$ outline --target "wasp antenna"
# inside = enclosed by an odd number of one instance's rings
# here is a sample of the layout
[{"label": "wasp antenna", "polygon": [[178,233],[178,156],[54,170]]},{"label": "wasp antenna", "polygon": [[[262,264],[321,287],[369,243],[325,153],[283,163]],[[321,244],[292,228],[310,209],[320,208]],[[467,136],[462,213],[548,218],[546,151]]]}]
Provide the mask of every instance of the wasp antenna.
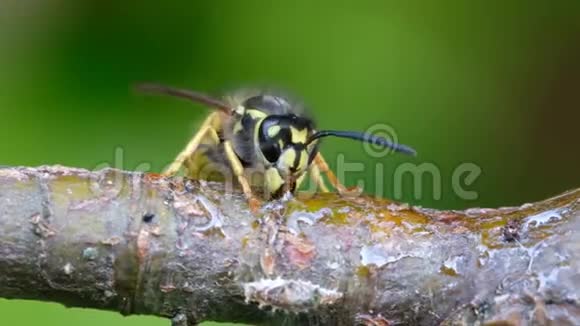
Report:
[{"label": "wasp antenna", "polygon": [[391,149],[395,151],[414,156],[418,153],[412,148],[406,145],[391,142],[385,138],[372,135],[367,133],[352,131],[321,130],[315,133],[308,139],[307,144],[317,139],[324,137],[333,136],[341,138],[346,138],[360,141],[369,143]]},{"label": "wasp antenna", "polygon": [[197,92],[154,83],[143,83],[135,85],[135,90],[140,92],[160,94],[173,96],[187,99],[194,102],[206,105],[206,106],[218,109],[228,114],[232,114],[233,110],[230,106],[223,102],[217,99],[211,97],[205,94]]}]

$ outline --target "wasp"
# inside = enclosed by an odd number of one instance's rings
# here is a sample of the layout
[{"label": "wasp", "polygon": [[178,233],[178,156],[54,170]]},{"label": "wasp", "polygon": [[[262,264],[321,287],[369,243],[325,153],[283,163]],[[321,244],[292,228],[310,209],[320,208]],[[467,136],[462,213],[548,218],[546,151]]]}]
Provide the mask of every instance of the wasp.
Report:
[{"label": "wasp", "polygon": [[[262,203],[255,194],[261,192],[263,199],[277,199],[289,192],[294,193],[308,174],[320,192],[329,192],[322,175],[326,175],[328,181],[341,195],[350,192],[337,178],[319,151],[319,139],[331,136],[356,140],[369,143],[412,155],[417,154],[411,147],[394,143],[384,138],[362,132],[330,130],[317,130],[313,120],[307,116],[302,106],[292,102],[285,96],[258,90],[243,90],[220,99],[198,92],[157,84],[147,83],[136,86],[139,91],[180,97],[213,109],[194,136],[164,172],[166,176],[174,176],[184,167],[187,177],[195,179],[209,179],[210,172],[215,170],[228,173],[237,181],[248,201],[251,210],[257,211]],[[213,167],[209,170],[204,167]]]}]

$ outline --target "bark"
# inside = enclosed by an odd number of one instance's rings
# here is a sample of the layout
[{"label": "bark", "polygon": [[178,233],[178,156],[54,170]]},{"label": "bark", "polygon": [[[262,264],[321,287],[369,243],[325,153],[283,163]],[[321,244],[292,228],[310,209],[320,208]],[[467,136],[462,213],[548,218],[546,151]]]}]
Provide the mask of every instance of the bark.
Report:
[{"label": "bark", "polygon": [[332,193],[267,203],[260,214],[252,215],[240,193],[225,193],[222,184],[163,178],[154,175],[110,170],[94,172],[64,167],[0,168],[0,297],[55,301],[69,306],[86,307],[118,311],[124,314],[147,314],[172,318],[174,325],[191,325],[207,320],[265,324],[381,325],[400,324],[432,325],[437,324],[580,324],[580,190],[571,191],[542,202],[507,208],[458,211],[436,211],[369,197],[344,198]]}]

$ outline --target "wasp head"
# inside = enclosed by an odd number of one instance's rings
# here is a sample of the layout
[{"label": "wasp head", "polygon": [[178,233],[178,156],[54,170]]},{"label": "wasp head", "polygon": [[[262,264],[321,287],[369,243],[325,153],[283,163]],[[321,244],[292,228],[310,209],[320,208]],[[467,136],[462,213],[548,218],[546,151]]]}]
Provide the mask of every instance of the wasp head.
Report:
[{"label": "wasp head", "polygon": [[266,188],[273,194],[279,194],[285,190],[292,192],[299,186],[301,179],[317,152],[316,142],[308,142],[312,135],[315,134],[313,122],[309,119],[292,114],[285,114],[283,115],[270,115],[264,118],[259,124],[256,135],[257,145],[261,154],[266,162]]}]

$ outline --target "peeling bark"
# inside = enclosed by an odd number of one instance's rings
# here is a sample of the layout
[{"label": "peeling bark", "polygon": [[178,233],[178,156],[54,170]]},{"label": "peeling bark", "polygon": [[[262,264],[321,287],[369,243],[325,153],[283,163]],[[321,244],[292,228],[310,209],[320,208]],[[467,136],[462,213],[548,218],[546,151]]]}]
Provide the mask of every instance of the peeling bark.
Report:
[{"label": "peeling bark", "polygon": [[323,194],[267,204],[258,216],[251,215],[241,194],[224,194],[222,184],[162,178],[147,174],[108,170],[94,172],[57,166],[53,167],[0,169],[0,297],[61,302],[68,306],[89,307],[117,311],[126,314],[150,314],[172,319],[174,325],[192,325],[207,320],[263,324],[385,325],[398,324],[434,325],[471,324],[580,324],[580,189],[541,202],[508,208],[441,211],[411,207],[386,200],[367,197],[342,198],[334,194]]}]

